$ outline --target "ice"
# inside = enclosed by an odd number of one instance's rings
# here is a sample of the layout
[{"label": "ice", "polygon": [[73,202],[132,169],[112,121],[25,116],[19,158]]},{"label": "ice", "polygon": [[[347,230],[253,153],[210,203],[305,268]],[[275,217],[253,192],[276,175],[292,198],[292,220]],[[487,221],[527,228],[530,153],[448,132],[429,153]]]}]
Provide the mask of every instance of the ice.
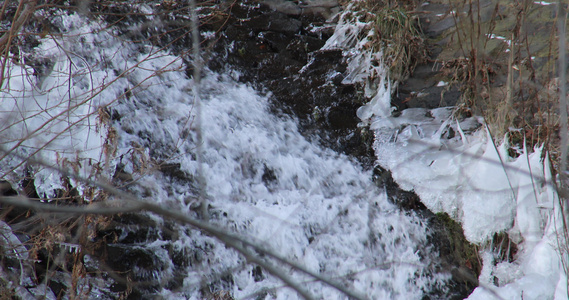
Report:
[{"label": "ice", "polygon": [[[349,69],[355,82],[365,82],[366,94],[370,101],[358,109],[357,114],[362,121],[361,126],[369,125],[375,134],[374,147],[378,164],[391,171],[394,179],[403,189],[414,191],[431,211],[447,213],[461,223],[467,240],[482,246],[488,245],[495,233],[507,232],[513,242],[517,243],[519,251],[513,262],[499,262],[494,259],[494,254],[485,250],[480,253],[485,263],[480,278],[481,286],[475,290],[469,299],[552,299],[555,292],[556,298],[567,299],[566,265],[567,265],[566,241],[563,233],[567,230],[561,225],[563,218],[556,194],[548,156],[541,148],[521,150],[517,158],[509,156],[507,143],[497,143],[481,118],[475,117],[456,119],[453,115],[453,108],[441,108],[430,110],[415,108],[403,110],[399,116],[391,116],[391,83],[386,74],[376,70],[378,75],[372,83],[366,72],[374,59],[381,67],[381,59],[377,59],[360,47],[355,35],[366,30],[365,25],[345,17],[352,15],[348,7],[327,46],[335,46],[343,49],[349,63],[356,63],[358,67]],[[489,34],[490,38],[501,39],[511,43],[503,37]],[[536,3],[546,5],[551,4],[541,1]],[[447,85],[441,81],[436,86]],[[508,137],[498,138],[505,141]]]},{"label": "ice", "polygon": [[354,4],[350,4],[340,16],[340,20],[337,25],[333,34],[327,41],[321,50],[334,50],[338,49],[343,50],[343,54],[347,60],[347,69],[342,83],[347,84],[364,83],[364,88],[365,96],[371,98],[371,101],[357,110],[357,116],[363,121],[369,120],[374,115],[382,117],[386,117],[390,115],[394,108],[391,107],[390,96],[392,84],[388,77],[388,69],[383,63],[383,53],[381,49],[375,49],[369,46],[370,37],[374,35],[374,30],[371,23],[360,22],[359,19],[351,9]]},{"label": "ice", "polygon": [[554,296],[554,300],[558,300],[567,299],[569,296],[567,287],[568,285],[568,281],[567,274],[565,273],[561,273],[559,280],[557,284]]},{"label": "ice", "polygon": [[495,233],[507,232],[512,240],[518,244],[518,253],[512,263],[496,261],[493,253],[484,250],[481,254],[484,264],[480,279],[480,286],[468,299],[519,299],[523,293],[523,299],[551,299],[559,288],[555,286],[566,274],[562,262],[566,260],[563,238],[560,211],[547,156],[543,154],[543,148],[522,149],[518,158],[509,157],[506,143],[494,144],[492,135],[480,119],[474,118],[455,120],[450,109],[442,110],[408,109],[398,117],[371,117],[371,128],[375,130],[376,138],[374,146],[379,164],[391,170],[394,178],[402,188],[415,191],[425,205],[434,212],[445,212],[462,224],[465,236],[471,242],[481,245],[487,245]]},{"label": "ice", "polygon": [[492,137],[488,135],[486,141],[486,147],[482,155],[476,158],[476,162],[464,167],[473,168],[464,173],[464,178],[460,183],[465,190],[463,199],[461,199],[463,212],[462,222],[465,236],[470,242],[480,243],[491,237],[493,233],[508,230],[513,224],[513,219],[515,206],[514,193],[511,187],[512,184],[507,174],[503,163],[507,154],[505,147],[499,147],[498,149],[492,141]]},{"label": "ice", "polygon": [[[2,176],[14,182],[19,180],[17,174],[25,165],[23,158],[31,155],[45,164],[48,168],[37,167],[40,193],[50,194],[48,190],[61,187],[60,178],[48,167],[57,166],[85,177],[96,176],[109,176],[108,158],[104,148],[107,141],[108,127],[101,121],[99,108],[116,100],[121,93],[119,89],[97,89],[112,83],[119,85],[124,81],[111,74],[113,67],[118,69],[126,67],[119,59],[111,59],[125,55],[129,48],[118,48],[118,44],[111,43],[111,34],[103,31],[98,34],[92,34],[100,29],[101,23],[90,22],[76,14],[54,16],[53,22],[62,26],[68,35],[64,38],[47,37],[41,40],[41,45],[33,50],[35,58],[50,61],[54,64],[43,74],[33,75],[35,71],[30,67],[7,60],[3,90],[0,93],[0,134],[3,141],[1,145],[4,152],[12,149],[6,157],[2,154],[1,164]],[[103,63],[108,63],[109,69],[102,68]]]}]

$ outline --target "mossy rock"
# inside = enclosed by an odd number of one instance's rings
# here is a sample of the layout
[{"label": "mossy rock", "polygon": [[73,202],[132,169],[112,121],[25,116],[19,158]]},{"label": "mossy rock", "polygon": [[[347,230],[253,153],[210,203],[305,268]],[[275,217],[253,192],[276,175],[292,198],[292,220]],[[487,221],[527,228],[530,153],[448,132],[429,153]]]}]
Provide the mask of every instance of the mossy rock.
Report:
[{"label": "mossy rock", "polygon": [[435,214],[436,218],[444,227],[449,239],[449,242],[444,250],[458,259],[462,265],[470,269],[479,275],[481,270],[481,265],[479,261],[478,250],[478,246],[469,242],[465,237],[462,226],[448,215],[447,213],[440,212]]},{"label": "mossy rock", "polygon": [[482,266],[478,253],[478,246],[469,242],[465,237],[461,225],[450,217],[447,213],[436,213],[430,224],[433,235],[430,237],[432,242],[439,252],[444,264],[442,267],[448,269],[452,276],[452,281],[456,286],[457,289],[465,289],[463,292],[468,295],[472,290],[478,286],[478,277],[480,274]]}]

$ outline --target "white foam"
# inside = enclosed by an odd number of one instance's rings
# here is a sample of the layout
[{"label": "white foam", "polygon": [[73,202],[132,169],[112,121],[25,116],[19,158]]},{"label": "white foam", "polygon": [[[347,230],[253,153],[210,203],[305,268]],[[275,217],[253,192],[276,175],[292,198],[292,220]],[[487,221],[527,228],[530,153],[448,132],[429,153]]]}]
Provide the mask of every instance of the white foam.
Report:
[{"label": "white foam", "polygon": [[[57,21],[69,25],[70,37],[43,40],[36,54],[55,61],[54,69],[36,78],[29,67],[12,64],[7,69],[13,74],[2,94],[2,120],[26,120],[1,133],[12,140],[3,147],[14,145],[25,133],[33,132],[54,114],[61,114],[16,150],[23,155],[52,140],[37,156],[60,167],[77,163],[82,175],[88,176],[104,166],[101,176],[111,177],[116,164],[135,176],[136,182],[127,189],[142,199],[191,213],[184,200],[196,198],[196,182],[175,180],[158,171],[157,163],[178,163],[189,178],[195,178],[198,168],[194,152],[203,151],[203,174],[206,180],[205,192],[213,213],[212,222],[324,275],[333,278],[371,298],[418,299],[430,287],[444,283],[446,275],[430,275],[432,256],[426,242],[427,229],[415,215],[402,212],[387,200],[385,192],[374,185],[371,174],[347,157],[307,141],[298,131],[295,120],[287,117],[276,117],[270,113],[268,99],[244,84],[236,83],[230,75],[207,72],[201,86],[204,144],[197,148],[192,92],[194,82],[186,77],[184,67],[179,57],[145,48],[135,48],[115,37],[92,29],[98,25],[73,14],[62,14]],[[253,279],[251,266],[243,267],[243,258],[219,241],[190,229],[183,229],[174,243],[178,248],[203,249],[201,260],[188,269],[183,288],[176,292],[163,290],[163,296],[199,298],[202,279],[233,270],[234,283],[230,291],[237,299],[265,289],[277,288],[269,294],[273,298],[297,298],[296,292],[282,288],[279,280],[267,274],[260,282]],[[116,119],[110,122],[118,138],[112,143],[113,151],[105,152],[107,125],[97,125],[97,110],[105,105]],[[47,196],[62,184],[57,174],[38,170],[40,188]],[[340,298],[339,292],[316,281],[306,285],[317,298],[331,299]],[[149,246],[164,260],[168,256],[159,240]],[[150,274],[163,280],[172,276],[172,264],[163,273]],[[311,279],[297,272],[290,272],[293,278],[300,282]],[[20,162],[2,160],[2,170]],[[79,106],[68,113],[68,97]],[[66,126],[76,121],[78,127],[66,132]],[[68,58],[69,49],[77,55]],[[79,43],[72,37],[86,39]]]}]

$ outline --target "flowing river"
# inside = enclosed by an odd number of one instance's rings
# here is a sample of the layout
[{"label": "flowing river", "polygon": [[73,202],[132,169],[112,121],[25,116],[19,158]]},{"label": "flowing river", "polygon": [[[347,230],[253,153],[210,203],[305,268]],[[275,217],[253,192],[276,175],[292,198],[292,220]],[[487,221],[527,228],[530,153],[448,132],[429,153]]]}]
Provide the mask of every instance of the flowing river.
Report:
[{"label": "flowing river", "polygon": [[[130,297],[162,297],[170,299],[243,299],[298,299],[299,293],[274,274],[286,277],[317,299],[345,299],[340,290],[261,252],[268,251],[368,299],[401,299],[452,298],[451,276],[431,239],[433,232],[416,212],[402,210],[388,199],[385,187],[373,181],[373,171],[364,169],[354,158],[338,153],[301,134],[297,117],[275,112],[269,95],[241,82],[238,70],[214,71],[205,68],[200,83],[192,80],[190,60],[147,42],[131,43],[104,22],[75,13],[60,12],[50,18],[63,34],[43,37],[27,53],[28,64],[7,60],[0,105],[2,152],[0,171],[5,182],[20,183],[33,173],[37,199],[57,199],[61,190],[71,189],[89,202],[102,200],[82,177],[109,183],[139,199],[196,219],[204,219],[217,228],[259,246],[254,258],[243,256],[225,242],[194,228],[155,214],[121,215],[111,220],[119,224],[88,236],[91,242],[105,241],[104,254],[88,251],[78,240],[56,239],[53,245],[79,257],[88,274],[78,279],[62,269],[55,269],[52,278],[39,280],[22,266],[30,258],[22,246],[25,238],[10,231],[11,224],[2,222],[3,245],[10,245],[20,266],[0,270],[5,275],[19,278],[18,295],[55,299],[62,285],[89,286],[88,298],[113,298],[131,293],[129,281],[143,282]],[[460,124],[451,120],[449,109],[408,111],[398,119],[390,118],[389,81],[383,73],[376,97],[358,113],[362,120],[374,118],[371,127],[377,138],[375,147],[380,161],[394,170],[408,161],[421,170],[421,175],[408,170],[394,172],[407,187],[425,195],[432,210],[456,212],[455,202],[440,204],[431,190],[452,192],[456,186],[447,186],[455,156],[443,156],[431,147],[405,148],[414,140],[442,138],[447,127],[460,134],[436,145],[481,155],[482,145],[468,146]],[[491,208],[496,217],[507,207],[512,212],[490,232],[480,224],[487,214],[475,214],[462,220],[473,227],[466,231],[473,240],[482,241],[496,230],[510,229],[515,207],[512,201]],[[440,181],[436,187],[412,185],[429,176],[431,164],[438,168]],[[378,73],[355,73],[363,67],[353,62],[347,66],[353,80]],[[334,38],[356,36],[358,27],[345,25]],[[126,276],[126,284],[109,275],[91,275],[109,269]],[[51,166],[74,172],[80,176],[65,180]],[[106,194],[105,202],[121,206],[121,198]],[[473,164],[473,174],[480,169],[498,172],[502,169]],[[364,66],[374,68],[359,49],[354,49]],[[488,142],[485,156],[501,157]],[[528,221],[520,235],[539,227]],[[473,118],[470,123],[468,135],[480,127]],[[259,259],[276,267],[270,270],[258,266]],[[325,47],[338,47],[339,39],[329,41]],[[553,199],[549,190],[544,190],[542,199]],[[538,214],[532,205],[524,215]],[[26,157],[33,157],[38,164],[26,163]],[[140,29],[140,24],[130,24],[132,32]],[[501,182],[508,182],[508,174],[503,174]],[[538,154],[531,161],[539,164]],[[423,153],[429,153],[426,165]],[[476,141],[485,139],[479,133]]]}]

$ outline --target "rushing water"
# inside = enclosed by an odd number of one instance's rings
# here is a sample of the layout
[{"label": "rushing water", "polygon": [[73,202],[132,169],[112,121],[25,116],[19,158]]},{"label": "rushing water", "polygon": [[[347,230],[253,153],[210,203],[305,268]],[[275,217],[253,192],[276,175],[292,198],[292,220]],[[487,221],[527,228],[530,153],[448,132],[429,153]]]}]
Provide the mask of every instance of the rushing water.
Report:
[{"label": "rushing water", "polygon": [[[340,281],[372,298],[414,299],[419,298],[444,279],[431,274],[431,258],[426,241],[427,230],[416,216],[404,213],[387,201],[385,191],[374,185],[371,174],[346,157],[309,142],[299,134],[294,118],[276,117],[268,112],[268,99],[243,84],[236,83],[230,75],[209,74],[202,82],[202,127],[204,135],[203,154],[203,174],[205,178],[207,199],[215,216],[212,221],[304,266],[309,269]],[[144,97],[137,96],[116,106],[122,120],[117,123],[124,153],[130,144],[137,143],[148,149],[149,155],[171,163],[179,163],[182,171],[195,176],[198,169],[195,154],[197,150],[195,132],[191,130],[193,115],[191,96],[174,86],[164,91],[148,89]],[[163,175],[152,173],[139,178],[139,185],[148,198],[169,205],[170,201],[182,203],[188,199],[195,199],[197,189],[189,189],[187,185],[165,181]],[[278,280],[270,276],[260,279],[255,277],[250,266],[231,274],[235,284],[230,290],[237,298],[282,285]],[[208,266],[213,273],[220,273],[227,269],[238,269],[243,260],[233,252],[216,241],[211,252]],[[191,294],[202,279],[204,269],[190,270],[186,279],[187,293]],[[338,292],[317,283],[309,283],[310,290],[323,299],[337,298]],[[287,289],[277,289],[273,297],[296,297],[295,292]],[[185,245],[195,244],[196,236],[184,236],[180,242]],[[172,82],[163,76],[179,76],[176,72],[156,78],[158,82]],[[294,274],[298,280],[307,280],[298,274]],[[170,157],[164,158],[165,153],[172,153]]]},{"label": "rushing water", "polygon": [[[37,157],[67,167],[72,160],[77,160],[81,174],[110,178],[116,169],[133,176],[134,181],[124,188],[139,198],[184,212],[193,217],[199,191],[203,189],[209,208],[210,222],[262,246],[373,299],[419,299],[434,289],[444,289],[445,276],[434,272],[436,260],[427,243],[427,228],[414,213],[403,212],[387,200],[385,191],[372,183],[372,174],[347,157],[307,141],[299,132],[294,118],[269,113],[268,98],[236,80],[240,74],[217,74],[206,71],[201,86],[203,145],[197,145],[196,116],[193,94],[194,82],[186,77],[185,66],[178,57],[150,48],[135,47],[105,32],[95,33],[105,25],[90,23],[76,14],[57,16],[69,35],[43,39],[33,55],[53,62],[53,66],[40,77],[35,77],[30,67],[14,64],[9,65],[10,79],[2,93],[2,118],[19,125],[2,128],[5,150],[15,145],[18,135],[29,138],[14,151],[26,155],[42,147]],[[168,297],[202,298],[201,286],[225,278],[224,289],[238,299],[265,290],[269,298],[288,299],[298,298],[295,291],[287,288],[276,278],[260,271],[221,242],[190,228],[182,228],[174,241],[149,240],[136,246],[151,249],[165,264],[151,276],[159,281],[171,278],[174,269],[183,268],[184,278],[181,286],[174,291],[164,287],[155,292]],[[329,299],[341,298],[338,291],[284,267],[284,271],[307,287],[318,298]],[[36,173],[39,196],[50,196],[54,189],[62,187],[61,180],[46,168],[39,168]],[[201,257],[188,266],[177,266],[163,246],[168,243],[190,252],[201,248]],[[14,169],[12,181],[24,170],[15,159],[2,161],[3,170]],[[178,177],[159,170],[163,165],[176,166]],[[78,129],[60,134],[68,123],[74,123]],[[204,187],[197,183],[199,169],[203,171]],[[203,165],[198,167],[196,152],[202,151]],[[72,182],[82,191],[82,183]],[[94,288],[105,292],[104,286]]]}]

